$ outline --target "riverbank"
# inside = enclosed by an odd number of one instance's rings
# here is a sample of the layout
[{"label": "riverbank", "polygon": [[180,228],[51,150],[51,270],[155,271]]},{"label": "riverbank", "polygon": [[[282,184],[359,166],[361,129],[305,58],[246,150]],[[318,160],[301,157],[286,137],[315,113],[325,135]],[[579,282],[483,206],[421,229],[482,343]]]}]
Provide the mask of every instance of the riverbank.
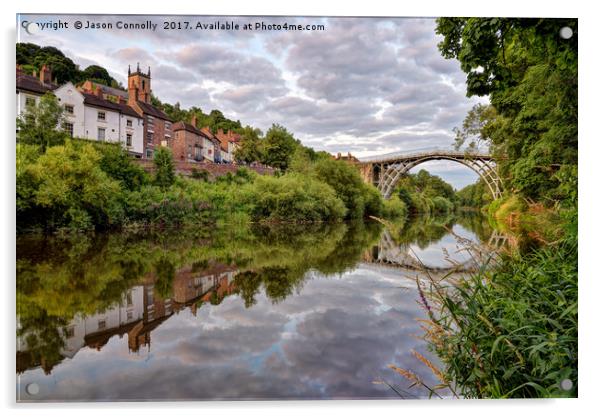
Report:
[{"label": "riverbank", "polygon": [[292,169],[272,175],[261,175],[243,168],[210,181],[204,178],[189,178],[176,175],[170,151],[164,148],[156,152],[154,163],[154,173],[150,175],[132,161],[125,151],[114,145],[67,139],[64,144],[50,147],[44,151],[33,145],[17,144],[17,231],[22,232],[41,230],[47,232],[177,227],[190,226],[209,227],[216,224],[238,224],[256,222],[290,222],[294,223],[331,222],[364,218],[371,215],[390,218],[405,216],[406,209],[400,200],[384,201],[375,188],[362,182],[358,172],[346,162],[333,160],[324,156],[303,164],[303,171]]}]

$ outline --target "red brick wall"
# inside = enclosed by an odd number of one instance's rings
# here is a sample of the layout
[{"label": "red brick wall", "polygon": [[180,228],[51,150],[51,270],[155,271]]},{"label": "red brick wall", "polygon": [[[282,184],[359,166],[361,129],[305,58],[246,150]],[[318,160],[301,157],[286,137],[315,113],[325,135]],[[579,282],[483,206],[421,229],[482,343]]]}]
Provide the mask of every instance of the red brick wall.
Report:
[{"label": "red brick wall", "polygon": [[[261,166],[254,166],[256,167],[242,165],[226,164],[219,164],[203,162],[201,163],[187,162],[175,160],[176,172],[190,177],[193,167],[200,171],[205,170],[209,172],[211,178],[213,178],[225,175],[229,172],[233,174],[240,168],[243,167],[263,175],[273,175],[275,170],[272,168]],[[139,164],[148,172],[153,172],[154,168],[153,162],[149,160],[135,159],[133,160]]]},{"label": "red brick wall", "polygon": [[[201,148],[203,144],[201,137],[191,132],[182,129],[173,133],[173,140],[170,146],[172,150],[174,159],[176,161],[187,161],[188,157],[189,153],[191,158],[195,158],[195,146]],[[191,148],[190,152],[188,149],[189,145]],[[202,158],[202,154],[199,154],[200,158]]]}]

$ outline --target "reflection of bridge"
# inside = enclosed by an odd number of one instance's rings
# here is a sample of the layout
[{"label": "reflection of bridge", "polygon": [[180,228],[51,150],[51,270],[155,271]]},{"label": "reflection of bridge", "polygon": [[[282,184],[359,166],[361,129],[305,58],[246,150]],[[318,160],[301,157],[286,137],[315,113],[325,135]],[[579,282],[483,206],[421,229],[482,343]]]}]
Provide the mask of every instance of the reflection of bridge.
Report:
[{"label": "reflection of bridge", "polygon": [[413,168],[422,163],[435,160],[447,160],[459,163],[469,168],[478,174],[481,179],[485,182],[494,198],[500,198],[502,189],[501,181],[496,169],[495,161],[491,155],[482,153],[473,153],[443,150],[433,150],[428,152],[412,153],[397,153],[364,158],[360,159],[358,163],[364,181],[375,185],[386,199],[390,198],[398,181]]},{"label": "reflection of bridge", "polygon": [[398,245],[391,236],[389,231],[385,229],[377,246],[373,248],[373,251],[364,258],[373,264],[418,271],[427,271],[430,273],[440,273],[444,275],[451,272],[463,273],[476,271],[484,263],[488,261],[487,257],[491,252],[492,249],[500,248],[506,241],[506,237],[495,231],[491,235],[487,243],[477,245],[473,242],[458,242],[468,249],[472,247],[469,259],[459,262],[456,261],[449,255],[449,264],[444,266],[429,266],[424,264],[411,253],[410,245],[406,244]]}]

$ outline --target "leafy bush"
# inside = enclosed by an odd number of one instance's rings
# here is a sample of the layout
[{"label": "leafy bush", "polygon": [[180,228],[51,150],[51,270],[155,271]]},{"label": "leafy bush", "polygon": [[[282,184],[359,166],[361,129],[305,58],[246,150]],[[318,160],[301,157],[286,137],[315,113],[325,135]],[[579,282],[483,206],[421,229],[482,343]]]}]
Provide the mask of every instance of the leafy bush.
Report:
[{"label": "leafy bush", "polygon": [[145,171],[139,166],[133,163],[130,156],[119,144],[97,143],[95,146],[102,156],[100,163],[100,168],[112,178],[121,182],[122,186],[128,190],[137,190],[143,185],[149,183],[149,178]]},{"label": "leafy bush", "polygon": [[[50,147],[47,152],[32,162],[31,148],[18,147],[18,159],[30,157],[30,164],[18,167],[17,184],[17,215],[19,224],[34,226],[31,222],[42,219],[46,228],[68,227],[75,229],[89,228],[95,225],[107,227],[120,222],[122,214],[119,209],[118,200],[120,193],[119,183],[108,176],[100,167],[99,163],[101,156],[91,144],[78,147],[68,142],[63,146]],[[27,214],[33,213],[33,217],[28,218]]]},{"label": "leafy bush", "polygon": [[166,189],[174,183],[175,179],[175,167],[171,150],[161,146],[155,153],[153,162],[155,166],[155,184],[164,189]]},{"label": "leafy bush", "polygon": [[384,201],[383,213],[382,216],[388,219],[402,219],[406,218],[408,213],[408,209],[405,203],[397,196],[394,196],[389,199]]},{"label": "leafy bush", "polygon": [[195,179],[200,180],[207,182],[209,179],[209,173],[206,169],[198,170],[197,168],[193,167],[191,171],[191,177]]},{"label": "leafy bush", "polygon": [[288,174],[278,178],[259,176],[255,182],[244,187],[243,191],[244,199],[252,207],[251,212],[252,218],[256,220],[283,221],[332,221],[341,220],[346,214],[345,206],[331,187],[311,177],[294,174]]},{"label": "leafy bush", "polygon": [[365,184],[362,179],[357,169],[345,161],[341,161],[329,159],[322,159],[315,163],[313,170],[315,177],[329,185],[335,190],[337,197],[343,201],[347,210],[347,218],[358,219],[370,215],[379,216],[382,209],[382,201],[379,204],[380,194],[377,199],[375,188]]}]

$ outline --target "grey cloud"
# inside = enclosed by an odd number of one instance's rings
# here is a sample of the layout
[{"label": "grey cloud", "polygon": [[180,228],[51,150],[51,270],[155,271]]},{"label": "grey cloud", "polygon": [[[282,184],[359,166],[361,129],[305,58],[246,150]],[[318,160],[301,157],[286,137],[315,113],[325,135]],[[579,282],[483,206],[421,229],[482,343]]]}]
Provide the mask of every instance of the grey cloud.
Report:
[{"label": "grey cloud", "polygon": [[[363,18],[175,16],[171,20],[183,19],[194,22],[234,21],[240,24],[262,21],[269,23],[323,23],[327,30],[310,32],[182,31],[144,32],[144,43],[140,42],[141,33],[136,32],[44,33],[44,42],[65,49],[81,66],[95,63],[105,66],[116,79],[124,83],[128,63],[153,67],[153,91],[163,102],[179,102],[185,107],[195,105],[207,110],[218,107],[225,115],[266,130],[273,122],[287,126],[295,135],[318,149],[333,152],[366,152],[402,150],[413,140],[418,148],[426,134],[436,135],[460,125],[467,111],[475,104],[487,100],[465,97],[465,76],[456,60],[444,60],[436,46],[442,38],[435,34],[435,20],[428,18]],[[381,139],[399,130],[417,132],[403,142]],[[102,21],[116,20],[115,16],[87,16]],[[128,16],[128,20],[145,21],[148,16]],[[104,50],[94,51],[89,45],[107,45]],[[154,16],[150,19],[158,23],[168,18]],[[70,22],[86,16],[66,16]],[[213,81],[220,88],[206,89]],[[451,135],[449,142],[436,144],[451,147]]]}]

